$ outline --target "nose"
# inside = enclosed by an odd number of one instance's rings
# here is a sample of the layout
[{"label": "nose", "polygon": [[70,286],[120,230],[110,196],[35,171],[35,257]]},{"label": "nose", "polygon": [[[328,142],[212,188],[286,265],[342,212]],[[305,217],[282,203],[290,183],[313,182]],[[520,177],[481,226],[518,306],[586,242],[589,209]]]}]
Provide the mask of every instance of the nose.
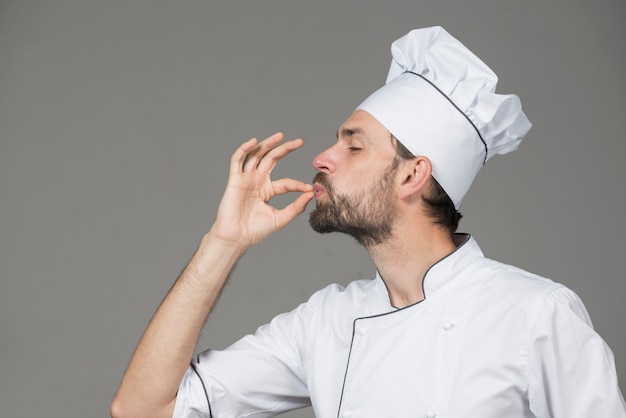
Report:
[{"label": "nose", "polygon": [[333,145],[316,156],[313,160],[312,165],[317,171],[327,173],[331,173],[335,171],[336,167],[336,162],[333,151]]}]

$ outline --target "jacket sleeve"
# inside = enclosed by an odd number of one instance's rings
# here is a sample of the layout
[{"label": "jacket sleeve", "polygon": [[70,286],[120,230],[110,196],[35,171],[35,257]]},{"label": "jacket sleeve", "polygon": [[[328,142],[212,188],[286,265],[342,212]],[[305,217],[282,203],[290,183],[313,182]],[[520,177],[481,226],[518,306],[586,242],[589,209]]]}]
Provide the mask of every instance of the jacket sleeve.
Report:
[{"label": "jacket sleeve", "polygon": [[173,417],[219,418],[224,417],[268,417],[310,405],[303,363],[307,341],[307,327],[311,327],[310,308],[305,303],[292,311],[275,317],[270,323],[259,328],[254,335],[248,335],[224,350],[207,350],[198,355],[189,368],[180,385]]},{"label": "jacket sleeve", "polygon": [[588,314],[582,302],[575,293],[563,286],[543,297],[533,319],[530,329],[528,353],[529,357],[529,401],[532,412],[539,418],[578,418],[601,417],[626,418],[626,407],[618,385],[613,355],[610,349],[599,335],[594,331]]}]

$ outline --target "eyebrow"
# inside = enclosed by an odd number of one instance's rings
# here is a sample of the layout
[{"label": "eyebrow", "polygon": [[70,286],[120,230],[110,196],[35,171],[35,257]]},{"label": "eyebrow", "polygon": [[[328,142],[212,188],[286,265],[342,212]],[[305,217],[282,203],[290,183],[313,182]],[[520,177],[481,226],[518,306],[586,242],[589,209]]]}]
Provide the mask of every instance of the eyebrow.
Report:
[{"label": "eyebrow", "polygon": [[339,131],[338,131],[336,135],[337,139],[339,138],[341,131],[341,137],[350,137],[358,135],[363,135],[363,131],[359,128],[344,128]]}]

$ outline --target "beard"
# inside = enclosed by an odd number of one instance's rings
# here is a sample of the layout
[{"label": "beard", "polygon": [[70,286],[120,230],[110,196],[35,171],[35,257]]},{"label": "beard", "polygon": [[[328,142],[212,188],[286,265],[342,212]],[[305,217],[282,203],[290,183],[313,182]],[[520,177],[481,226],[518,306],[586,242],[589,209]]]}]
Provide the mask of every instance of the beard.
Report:
[{"label": "beard", "polygon": [[396,213],[392,198],[392,188],[394,175],[398,164],[397,159],[385,171],[380,180],[364,190],[350,195],[335,192],[324,173],[318,173],[313,180],[323,186],[326,192],[326,201],[317,201],[316,208],[310,213],[309,222],[313,230],[319,233],[341,232],[350,235],[362,245],[368,247],[383,243],[392,235],[394,218]]}]

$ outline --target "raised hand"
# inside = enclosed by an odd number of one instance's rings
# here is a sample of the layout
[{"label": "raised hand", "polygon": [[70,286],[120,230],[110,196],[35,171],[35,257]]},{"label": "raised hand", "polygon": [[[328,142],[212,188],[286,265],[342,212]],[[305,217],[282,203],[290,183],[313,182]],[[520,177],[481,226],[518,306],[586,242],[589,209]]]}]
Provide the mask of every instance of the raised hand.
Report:
[{"label": "raised hand", "polygon": [[[177,391],[194,352],[200,331],[237,261],[249,247],[258,243],[274,232],[284,227],[305,209],[306,205],[314,196],[312,185],[292,179],[271,180],[270,175],[277,162],[288,154],[302,146],[303,141],[299,139],[283,142],[283,134],[277,133],[259,143],[256,139],[252,139],[240,146],[232,156],[228,183],[212,228],[203,238],[195,254],[157,310],[140,341],[128,367],[115,399],[111,406],[111,415],[115,417],[129,416],[172,417]],[[290,192],[302,193],[283,209],[276,209],[267,203],[274,197]]]},{"label": "raised hand", "polygon": [[[295,139],[281,143],[284,137],[282,133],[277,133],[260,142],[254,138],[241,145],[231,157],[229,177],[227,187],[220,203],[216,219],[210,233],[215,237],[246,249],[257,244],[273,233],[284,227],[305,210],[307,204],[314,196],[312,185],[301,181],[287,178],[271,181],[271,173],[279,160],[303,145],[303,139]],[[282,209],[276,209],[268,203],[273,197],[291,192],[302,192],[292,203]]]}]

